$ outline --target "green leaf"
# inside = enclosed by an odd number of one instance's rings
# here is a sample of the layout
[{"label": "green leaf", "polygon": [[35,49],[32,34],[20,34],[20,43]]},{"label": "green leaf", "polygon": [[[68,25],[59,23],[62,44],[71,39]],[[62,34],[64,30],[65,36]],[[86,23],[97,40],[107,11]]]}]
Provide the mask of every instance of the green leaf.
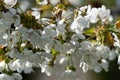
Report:
[{"label": "green leaf", "polygon": [[57,5],[57,7],[63,10],[66,10],[66,6],[63,4],[61,3]]},{"label": "green leaf", "polygon": [[86,29],[83,33],[86,35],[92,35],[96,33],[96,32],[95,28],[88,28],[90,29]]},{"label": "green leaf", "polygon": [[42,0],[36,0],[37,3],[44,1]]},{"label": "green leaf", "polygon": [[116,32],[117,28],[114,27],[114,25],[108,25],[106,28],[106,29],[111,31]]},{"label": "green leaf", "polygon": [[51,54],[54,55],[60,54],[61,53],[57,51],[53,48],[51,51]]}]

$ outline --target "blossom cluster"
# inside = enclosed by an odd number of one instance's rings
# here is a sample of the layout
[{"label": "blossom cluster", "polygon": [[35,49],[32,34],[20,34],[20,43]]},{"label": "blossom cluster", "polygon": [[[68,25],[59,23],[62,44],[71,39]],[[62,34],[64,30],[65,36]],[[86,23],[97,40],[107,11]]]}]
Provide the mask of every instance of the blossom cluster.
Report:
[{"label": "blossom cluster", "polygon": [[[42,73],[46,73],[47,76],[56,75],[61,75],[62,80],[75,80],[79,78],[79,73],[78,68],[82,69],[85,73],[89,70],[94,70],[95,72],[99,72],[103,70],[108,71],[109,65],[109,61],[113,60],[118,57],[118,65],[120,65],[120,21],[113,23],[113,18],[110,13],[110,10],[108,9],[103,5],[99,8],[93,7],[90,5],[85,6],[78,8],[73,8],[69,7],[67,3],[59,2],[54,5],[48,0],[43,0],[42,2],[38,0],[36,0],[36,5],[26,12],[21,13],[17,13],[17,8],[21,8],[17,5],[17,0],[0,0],[0,80],[22,80],[22,76],[21,75],[22,72],[27,73],[25,74],[30,73],[34,71],[33,67],[40,67]],[[20,9],[21,11],[22,12],[22,9]]]}]

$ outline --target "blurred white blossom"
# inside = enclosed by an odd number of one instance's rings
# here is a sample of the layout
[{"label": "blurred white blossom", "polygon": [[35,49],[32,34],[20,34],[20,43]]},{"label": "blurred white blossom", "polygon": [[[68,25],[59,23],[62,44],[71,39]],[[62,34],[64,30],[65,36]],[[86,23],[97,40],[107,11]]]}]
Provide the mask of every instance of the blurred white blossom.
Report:
[{"label": "blurred white blossom", "polygon": [[22,76],[21,75],[17,73],[13,73],[12,75],[2,74],[0,74],[0,79],[3,80],[22,80]]},{"label": "blurred white blossom", "polygon": [[79,78],[78,74],[77,73],[73,71],[68,69],[69,70],[64,70],[66,71],[62,73],[61,76],[62,80],[75,80]]},{"label": "blurred white blossom", "polygon": [[17,0],[4,0],[5,5],[6,9],[7,7],[8,9],[13,7],[17,2]]},{"label": "blurred white blossom", "polygon": [[40,19],[40,13],[39,9],[35,8],[32,8],[33,12],[32,10],[32,14],[35,18],[36,19]]},{"label": "blurred white blossom", "polygon": [[[62,80],[75,80],[79,79],[78,70],[79,72],[78,67],[81,68],[85,74],[88,70],[92,70],[98,73],[104,70],[107,72],[109,67],[109,60],[114,60],[117,56],[118,60],[118,64],[120,67],[120,41],[119,37],[120,33],[119,28],[120,23],[118,20],[113,26],[113,23],[111,23],[113,19],[110,13],[110,10],[108,9],[103,5],[99,8],[93,7],[90,5],[84,6],[79,8],[73,9],[73,7],[81,5],[82,1],[84,0],[79,0],[74,1],[70,0],[66,1],[65,3],[59,0],[54,1],[52,0],[36,0],[37,4],[33,6],[26,12],[24,12],[24,10],[30,6],[29,1],[23,1],[23,4],[20,3],[19,8],[23,9],[23,11],[21,10],[23,14],[18,13],[16,9],[17,5],[14,9],[14,7],[17,3],[17,0],[5,0],[2,2],[6,3],[1,5],[0,12],[0,80],[22,80],[22,76],[19,74],[23,72],[26,74],[28,74],[34,71],[33,68],[35,67],[39,67],[41,68],[41,72],[46,74],[47,76],[56,75],[61,75]],[[25,9],[25,3],[27,7]],[[67,5],[70,4],[71,6]],[[65,6],[69,6],[68,10],[68,7]],[[72,9],[74,10],[69,10]]]}]

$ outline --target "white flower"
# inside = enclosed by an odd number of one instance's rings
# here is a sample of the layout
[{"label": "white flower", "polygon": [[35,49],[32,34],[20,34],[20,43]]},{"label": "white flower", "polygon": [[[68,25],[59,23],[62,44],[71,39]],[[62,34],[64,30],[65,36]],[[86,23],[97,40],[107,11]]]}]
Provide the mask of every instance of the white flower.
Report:
[{"label": "white flower", "polygon": [[21,46],[21,47],[25,47],[26,45],[26,43],[22,43]]},{"label": "white flower", "polygon": [[85,13],[89,14],[91,12],[92,8],[91,4],[90,6],[89,4],[87,7],[87,12]]},{"label": "white flower", "polygon": [[20,53],[20,51],[19,53],[17,49],[10,49],[12,50],[8,52],[5,54],[11,58],[22,58],[23,57]]},{"label": "white flower", "polygon": [[109,54],[109,58],[108,59],[112,61],[113,60],[117,57],[117,55],[113,49]]},{"label": "white flower", "polygon": [[68,54],[72,54],[76,51],[73,49],[71,49],[65,52]]},{"label": "white flower", "polygon": [[[92,23],[95,23],[99,21],[97,20],[101,20],[103,23],[107,21],[111,22],[113,19],[111,15],[110,16],[110,11],[111,10],[107,9],[106,8],[103,4],[101,8],[91,8],[90,4],[89,6],[88,4],[87,9],[85,17],[86,18]],[[83,12],[79,11],[80,14]],[[85,8],[83,7],[84,10],[86,7],[85,5]]]},{"label": "white flower", "polygon": [[11,8],[11,10],[10,8],[8,12],[0,12],[1,17],[0,21],[0,25],[1,31],[0,32],[4,31],[5,29],[9,29],[13,24],[16,28],[17,27],[20,25],[20,16],[18,15],[17,14],[15,9]]},{"label": "white flower", "polygon": [[17,0],[4,0],[5,5],[6,3],[5,7],[8,8],[8,9],[13,7],[17,2]]},{"label": "white flower", "polygon": [[0,72],[2,72],[2,70],[6,68],[6,64],[5,61],[1,61],[0,64]]},{"label": "white flower", "polygon": [[39,47],[42,48],[46,49],[44,50],[47,51],[48,54],[49,52],[54,45],[55,43],[54,39],[55,41],[54,37],[55,38],[57,34],[55,30],[50,26],[48,26],[46,27],[45,28],[41,33],[41,34],[39,42],[40,41],[39,45],[40,43]]},{"label": "white flower", "polygon": [[21,26],[18,30],[18,33],[22,35],[22,40],[25,41],[30,41],[30,43],[31,43],[33,47],[35,47],[39,46],[40,42],[40,36],[36,31],[32,29],[28,29],[24,27]]},{"label": "white flower", "polygon": [[75,18],[71,25],[71,30],[78,34],[81,34],[83,31],[83,29],[88,28],[89,28],[89,21],[85,18],[81,16],[78,16],[80,17]]},{"label": "white flower", "polygon": [[87,50],[92,48],[93,46],[94,48],[94,44],[92,42],[86,41],[84,41],[80,43],[82,49],[87,49]]},{"label": "white flower", "polygon": [[102,70],[102,68],[101,67],[96,65],[93,70],[97,73],[101,72]]},{"label": "white flower", "polygon": [[106,22],[107,21],[111,22],[113,19],[111,15],[110,16],[110,11],[111,10],[107,9],[106,8],[103,4],[101,8],[98,8],[98,14],[102,22]]},{"label": "white flower", "polygon": [[118,64],[120,64],[120,54],[118,57]]},{"label": "white flower", "polygon": [[28,61],[18,59],[14,61],[10,64],[9,65],[9,66],[12,71],[16,71],[16,69],[18,73],[22,73],[20,72],[24,71],[24,73],[31,73],[33,71],[32,67],[32,63],[31,63]]},{"label": "white flower", "polygon": [[70,42],[72,45],[79,46],[79,42],[78,41],[79,37],[78,39],[77,34],[73,34],[71,38]]},{"label": "white flower", "polygon": [[[106,46],[96,46],[96,45],[92,43],[87,41],[83,41],[81,44],[81,47],[79,48],[80,52],[79,50],[80,60],[80,68],[81,66],[83,70],[85,73],[88,69],[91,70],[96,70],[94,71],[98,72],[102,70],[99,68],[103,68],[106,72],[108,68],[108,62],[104,59],[108,58],[110,51],[110,49]],[[101,63],[98,62],[101,61]],[[100,59],[103,58],[102,60]],[[84,62],[86,63],[83,63]]]},{"label": "white flower", "polygon": [[61,51],[63,46],[61,42],[56,40],[56,41],[53,42],[53,46],[56,51],[60,52]]},{"label": "white flower", "polygon": [[39,47],[40,40],[40,36],[36,31],[32,31],[34,32],[29,33],[28,40],[29,38],[30,42],[35,49],[38,45]]},{"label": "white flower", "polygon": [[3,39],[7,40],[6,39],[8,38],[8,34],[4,34],[3,37]]},{"label": "white flower", "polygon": [[95,23],[99,20],[98,15],[98,10],[99,9],[95,8],[90,9],[92,8],[88,8],[87,15],[84,17],[90,21],[90,23]]},{"label": "white flower", "polygon": [[106,71],[108,71],[109,63],[107,60],[103,59],[101,61],[100,67],[101,65],[101,69],[102,68]]},{"label": "white flower", "polygon": [[75,1],[71,0],[68,0],[68,2],[74,6],[81,6],[83,4],[84,0],[73,0]]},{"label": "white flower", "polygon": [[22,41],[25,41],[30,38],[27,37],[29,36],[28,29],[24,27],[21,25],[18,29],[17,31],[19,35],[20,33],[22,36]]},{"label": "white flower", "polygon": [[119,66],[119,71],[120,69],[120,55],[118,55],[118,61],[117,62]]},{"label": "white flower", "polygon": [[17,59],[17,60],[14,61],[9,64],[9,66],[12,71],[16,71],[17,69],[17,72],[21,73],[22,72],[22,68],[23,68],[21,64],[23,63],[19,62],[21,61]]},{"label": "white flower", "polygon": [[60,0],[49,0],[49,1],[52,5],[56,5],[56,4],[60,3]]},{"label": "white flower", "polygon": [[[105,69],[106,72],[108,67],[108,62],[104,59],[107,59],[109,57],[109,53],[111,52],[109,48],[110,47],[104,46],[93,46],[95,45],[89,42],[85,41],[81,43],[81,47],[79,48],[81,57],[80,62],[84,62],[84,60],[89,67],[89,69],[93,69],[97,72],[101,71],[101,68],[100,70],[99,66],[104,69]],[[99,63],[99,60],[101,60],[101,63]],[[103,58],[102,60],[100,59]],[[83,69],[84,71],[84,66]]]},{"label": "white flower", "polygon": [[99,57],[100,55],[100,57],[105,59],[109,57],[109,53],[111,52],[109,47],[107,46],[100,45],[102,46],[97,46],[96,49],[97,50],[96,53],[96,55],[97,53]]},{"label": "white flower", "polygon": [[106,72],[108,71],[109,63],[107,60],[103,59],[101,59],[101,62],[95,65],[93,70],[98,73],[102,71],[103,68]]},{"label": "white flower", "polygon": [[77,34],[78,38],[84,40],[86,37],[82,34]]},{"label": "white flower", "polygon": [[80,7],[80,11],[84,11],[87,10],[88,6],[82,6],[84,7]]},{"label": "white flower", "polygon": [[60,25],[64,24],[65,20],[66,19],[62,19],[57,23]]},{"label": "white flower", "polygon": [[36,19],[40,19],[40,12],[38,8],[32,8],[33,12],[32,10],[32,14],[35,18]]},{"label": "white flower", "polygon": [[89,69],[89,65],[84,62],[81,62],[79,66],[81,69],[82,67],[83,72],[86,73]]},{"label": "white flower", "polygon": [[22,76],[21,75],[17,73],[13,73],[12,75],[4,74],[0,74],[0,80],[22,80]]},{"label": "white flower", "polygon": [[37,1],[39,5],[44,5],[48,4],[48,0],[41,0],[43,1],[35,0]]},{"label": "white flower", "polygon": [[68,58],[66,56],[62,56],[59,61],[60,64],[67,64]]},{"label": "white flower", "polygon": [[13,77],[6,74],[0,74],[0,80],[15,80]]},{"label": "white flower", "polygon": [[57,25],[58,26],[55,26],[57,34],[58,35],[62,35],[62,37],[65,41],[66,35],[65,36],[66,30],[66,28],[65,30],[66,24],[64,23],[64,19],[63,19],[59,21]]},{"label": "white flower", "polygon": [[84,6],[79,8],[81,9],[78,11],[79,16],[80,15],[82,15],[82,12],[86,11],[88,7],[89,6]]},{"label": "white flower", "polygon": [[80,77],[78,75],[77,73],[73,71],[68,69],[69,70],[64,70],[66,71],[62,73],[61,76],[62,80],[75,80]]},{"label": "white flower", "polygon": [[58,73],[57,71],[59,70],[58,67],[59,66],[53,65],[55,66],[51,66],[47,63],[49,63],[49,61],[44,61],[41,65],[40,63],[41,71],[42,73],[46,73],[47,77],[48,76],[54,75]]},{"label": "white flower", "polygon": [[57,34],[56,31],[52,28],[56,26],[48,25],[50,26],[46,26],[42,32],[41,35],[42,40],[43,38],[49,41],[56,37]]},{"label": "white flower", "polygon": [[[33,63],[33,66],[38,67],[40,66],[38,65],[45,61],[45,56],[42,55],[42,53],[42,52],[36,52],[35,54],[31,55],[30,60],[29,61]],[[43,54],[47,54],[45,53],[43,53]],[[46,57],[47,57],[47,56],[46,55]]]},{"label": "white flower", "polygon": [[[0,14],[0,44],[5,46],[5,54],[4,55],[6,59],[4,62],[4,60],[0,62],[0,80],[21,80],[22,78],[20,74],[14,73],[10,75],[6,74],[2,74],[3,70],[16,72],[20,73],[24,72],[25,73],[30,73],[33,71],[33,67],[39,67],[41,68],[41,72],[46,74],[49,76],[57,74],[61,72],[66,65],[68,65],[66,70],[62,73],[62,80],[75,80],[79,78],[79,77],[72,66],[79,66],[85,73],[89,70],[94,70],[95,72],[99,72],[103,70],[108,71],[109,62],[106,59],[113,60],[117,57],[118,57],[118,65],[120,65],[120,53],[119,55],[120,49],[120,41],[116,34],[112,32],[112,34],[114,38],[114,44],[115,50],[111,50],[109,46],[99,45],[94,41],[92,43],[91,36],[89,38],[83,33],[85,29],[89,28],[91,27],[91,23],[95,25],[97,25],[93,23],[98,23],[96,22],[100,21],[103,23],[107,21],[110,22],[112,21],[112,18],[110,14],[110,10],[106,9],[104,5],[100,8],[92,8],[90,5],[79,8],[78,15],[74,18],[73,22],[72,20],[68,21],[69,17],[67,16],[71,15],[70,18],[75,14],[70,14],[75,12],[66,11],[66,13],[71,12],[66,16],[64,18],[64,14],[62,14],[63,19],[60,20],[55,17],[55,22],[54,24],[54,19],[44,18],[41,19],[40,10],[42,9],[36,8],[32,8],[32,16],[34,16],[37,20],[35,21],[41,20],[39,25],[43,25],[45,26],[40,29],[32,29],[34,28],[29,29],[23,26],[20,22],[20,17],[17,13],[15,9],[11,8],[16,4],[17,0],[4,0],[5,6],[8,10],[9,11],[1,11]],[[37,0],[39,5],[39,6],[48,4],[49,0]],[[32,49],[29,50],[29,42]],[[7,58],[9,58],[9,63],[6,62]],[[21,49],[22,47],[22,51],[19,51],[19,47]],[[55,4],[60,1],[57,1],[53,3]],[[16,44],[20,42],[20,45]],[[67,2],[72,1],[70,0]],[[4,51],[4,48],[0,48],[3,49]],[[74,62],[75,64],[72,63]]]},{"label": "white flower", "polygon": [[114,36],[114,46],[120,48],[120,41],[116,34],[114,33],[111,34]]},{"label": "white flower", "polygon": [[[64,55],[71,50],[75,51],[74,50],[74,48],[71,44],[67,43],[64,43],[61,47],[60,53]],[[72,52],[71,54],[73,54]]]},{"label": "white flower", "polygon": [[21,75],[17,73],[13,73],[12,77],[16,80],[22,80],[22,76]]}]

